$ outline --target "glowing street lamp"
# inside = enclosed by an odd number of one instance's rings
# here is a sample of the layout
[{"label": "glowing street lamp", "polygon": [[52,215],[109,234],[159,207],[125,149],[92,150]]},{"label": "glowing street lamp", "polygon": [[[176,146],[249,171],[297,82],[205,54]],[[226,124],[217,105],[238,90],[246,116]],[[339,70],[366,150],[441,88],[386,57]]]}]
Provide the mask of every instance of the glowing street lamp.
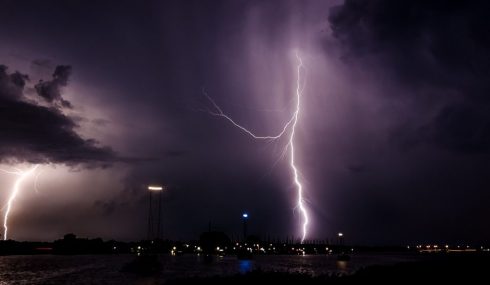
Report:
[{"label": "glowing street lamp", "polygon": [[344,234],[341,232],[339,232],[338,235],[339,245],[341,245],[342,247],[343,243],[343,238]]},{"label": "glowing street lamp", "polygon": [[153,218],[154,212],[154,208],[152,205],[152,199],[153,193],[158,194],[158,208],[157,217],[156,238],[158,239],[160,238],[161,222],[161,216],[162,200],[161,195],[164,189],[164,187],[160,185],[148,185],[147,188],[149,191],[149,204],[148,227],[148,231],[147,236],[148,240],[151,240],[154,236],[154,216]]},{"label": "glowing street lamp", "polygon": [[150,185],[149,187],[148,185],[148,190],[153,191],[162,191],[163,189],[163,187],[161,186],[154,185]]},{"label": "glowing street lamp", "polygon": [[247,238],[247,221],[249,217],[248,212],[247,214],[246,212],[242,214],[243,222],[243,228],[244,242],[246,242]]}]

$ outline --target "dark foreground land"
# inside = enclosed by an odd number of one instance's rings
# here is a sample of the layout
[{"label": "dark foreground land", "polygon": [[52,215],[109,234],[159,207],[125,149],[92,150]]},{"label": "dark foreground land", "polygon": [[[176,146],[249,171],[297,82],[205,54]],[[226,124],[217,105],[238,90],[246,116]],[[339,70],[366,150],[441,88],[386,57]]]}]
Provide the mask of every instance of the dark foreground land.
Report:
[{"label": "dark foreground land", "polygon": [[477,253],[473,254],[464,253],[466,254],[431,254],[426,256],[419,261],[399,263],[394,265],[376,266],[371,266],[359,270],[353,274],[349,275],[341,275],[337,274],[318,276],[313,277],[305,274],[278,272],[265,272],[258,270],[244,274],[222,277],[190,278],[169,280],[166,284],[245,284],[381,284],[413,284],[431,282],[437,282],[438,285],[442,282],[466,282],[462,284],[489,284],[490,280],[490,255]]}]

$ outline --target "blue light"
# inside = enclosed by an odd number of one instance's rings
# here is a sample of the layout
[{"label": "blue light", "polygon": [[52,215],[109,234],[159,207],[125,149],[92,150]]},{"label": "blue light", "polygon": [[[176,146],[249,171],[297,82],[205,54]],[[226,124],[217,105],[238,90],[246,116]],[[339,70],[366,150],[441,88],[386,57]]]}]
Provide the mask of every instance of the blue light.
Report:
[{"label": "blue light", "polygon": [[243,215],[243,218],[248,218],[248,214],[247,213],[243,213],[242,217]]}]

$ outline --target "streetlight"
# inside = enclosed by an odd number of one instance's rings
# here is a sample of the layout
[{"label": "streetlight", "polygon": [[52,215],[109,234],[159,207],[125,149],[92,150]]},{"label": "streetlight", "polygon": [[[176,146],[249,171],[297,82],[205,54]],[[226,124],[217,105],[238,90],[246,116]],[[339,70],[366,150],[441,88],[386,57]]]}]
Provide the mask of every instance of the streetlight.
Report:
[{"label": "streetlight", "polygon": [[154,193],[158,194],[158,202],[157,223],[157,231],[156,238],[160,238],[161,222],[161,208],[162,200],[161,196],[162,192],[164,189],[164,187],[160,185],[148,185],[147,188],[149,191],[149,205],[148,226],[148,230],[147,237],[149,240],[153,238],[153,229],[154,223],[153,214],[154,210],[152,204],[152,194]]},{"label": "streetlight", "polygon": [[243,222],[243,228],[244,242],[246,242],[247,236],[247,221],[249,216],[246,212],[242,214]]},{"label": "streetlight", "polygon": [[162,191],[163,189],[163,187],[161,186],[150,185],[149,187],[148,185],[148,190],[153,191]]},{"label": "streetlight", "polygon": [[340,232],[338,233],[339,245],[343,245],[343,236],[344,236],[342,232]]}]

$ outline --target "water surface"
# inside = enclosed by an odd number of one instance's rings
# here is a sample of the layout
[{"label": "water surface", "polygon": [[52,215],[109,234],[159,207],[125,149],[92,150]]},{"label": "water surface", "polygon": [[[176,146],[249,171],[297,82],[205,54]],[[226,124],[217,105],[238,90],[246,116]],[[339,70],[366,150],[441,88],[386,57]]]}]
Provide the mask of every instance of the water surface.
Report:
[{"label": "water surface", "polygon": [[347,262],[337,260],[335,255],[323,255],[287,256],[283,255],[257,256],[251,260],[239,260],[234,256],[215,257],[211,263],[205,263],[202,256],[192,255],[175,256],[163,255],[160,258],[162,262],[162,270],[157,276],[149,277],[143,277],[130,273],[121,272],[122,267],[134,259],[135,255],[78,255],[70,256],[48,255],[22,256],[0,256],[0,285],[7,284],[160,284],[169,279],[196,276],[233,275],[258,269],[266,271],[273,271],[305,273],[315,276],[325,274],[349,274],[362,267],[378,264],[383,265],[418,259],[413,255],[387,254],[358,254],[352,256],[351,260]]}]

